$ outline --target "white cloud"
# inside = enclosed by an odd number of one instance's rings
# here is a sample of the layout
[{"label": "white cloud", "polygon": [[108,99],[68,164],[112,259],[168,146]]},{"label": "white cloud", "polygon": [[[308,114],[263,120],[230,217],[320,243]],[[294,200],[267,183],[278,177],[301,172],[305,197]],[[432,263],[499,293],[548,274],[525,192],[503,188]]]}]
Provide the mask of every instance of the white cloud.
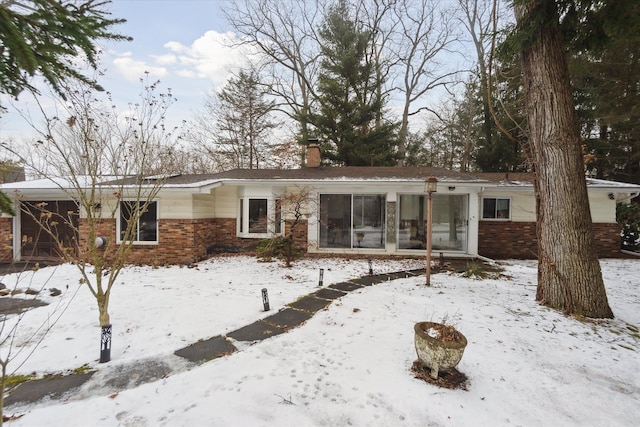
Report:
[{"label": "white cloud", "polygon": [[166,42],[163,46],[166,51],[161,53],[147,53],[149,61],[134,59],[132,52],[118,53],[112,52],[115,71],[126,79],[132,81],[136,81],[147,73],[156,78],[165,78],[171,75],[186,79],[207,79],[215,86],[219,86],[225,83],[231,72],[247,65],[251,57],[256,55],[255,50],[246,45],[241,45],[234,32],[227,32],[221,33],[211,29],[188,45],[175,41]]},{"label": "white cloud", "polygon": [[246,65],[251,54],[247,47],[237,45],[237,38],[233,32],[220,33],[215,31],[207,31],[204,35],[197,39],[189,47],[173,41],[167,43],[163,46],[177,56],[177,61],[181,67],[177,73],[184,77],[209,78],[215,86],[224,83],[233,69]]},{"label": "white cloud", "polygon": [[180,53],[180,54],[185,52],[189,49],[187,47],[178,42],[175,42],[171,41],[164,44],[164,47],[175,53]]},{"label": "white cloud", "polygon": [[196,78],[198,77],[197,73],[192,70],[188,69],[180,69],[176,71],[176,75],[187,78],[192,79]]},{"label": "white cloud", "polygon": [[112,60],[117,72],[126,78],[127,80],[136,81],[142,77],[147,73],[154,77],[159,78],[166,76],[169,73],[165,67],[152,66],[142,61],[135,60],[126,54]]},{"label": "white cloud", "polygon": [[151,55],[151,56],[155,61],[157,64],[162,65],[171,65],[177,63],[178,61],[176,56],[172,54],[165,54],[163,55]]}]

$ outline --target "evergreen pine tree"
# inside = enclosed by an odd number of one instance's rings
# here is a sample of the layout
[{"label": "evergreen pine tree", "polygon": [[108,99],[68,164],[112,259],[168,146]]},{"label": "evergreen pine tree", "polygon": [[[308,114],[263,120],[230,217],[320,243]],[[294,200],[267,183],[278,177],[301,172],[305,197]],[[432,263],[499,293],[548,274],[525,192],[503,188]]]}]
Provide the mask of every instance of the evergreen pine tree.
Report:
[{"label": "evergreen pine tree", "polygon": [[266,89],[260,80],[260,76],[255,69],[242,70],[232,78],[217,96],[217,105],[215,112],[218,125],[218,134],[216,139],[217,151],[228,159],[233,167],[252,169],[258,169],[264,160],[267,153],[267,137],[276,124],[271,119],[271,114],[275,107],[275,101],[266,99]]},{"label": "evergreen pine tree", "polygon": [[64,97],[64,84],[66,79],[74,79],[90,84],[96,89],[102,89],[97,83],[77,70],[71,59],[82,57],[95,69],[99,52],[98,40],[132,40],[128,37],[112,32],[111,27],[126,21],[122,19],[113,19],[107,10],[108,0],[61,1],[41,0],[17,0],[15,1],[0,1],[0,92],[16,97],[25,89],[38,93],[37,89],[31,84],[31,78],[38,74],[42,76],[53,90]]},{"label": "evergreen pine tree", "polygon": [[322,42],[321,51],[322,55],[321,66],[318,82],[318,108],[312,119],[320,138],[323,157],[333,162],[347,166],[388,165],[395,164],[397,139],[395,133],[396,124],[383,120],[375,120],[384,109],[385,99],[378,89],[384,83],[378,79],[374,62],[368,57],[369,47],[373,40],[372,34],[351,18],[346,0],[339,0],[330,10],[319,32]]}]

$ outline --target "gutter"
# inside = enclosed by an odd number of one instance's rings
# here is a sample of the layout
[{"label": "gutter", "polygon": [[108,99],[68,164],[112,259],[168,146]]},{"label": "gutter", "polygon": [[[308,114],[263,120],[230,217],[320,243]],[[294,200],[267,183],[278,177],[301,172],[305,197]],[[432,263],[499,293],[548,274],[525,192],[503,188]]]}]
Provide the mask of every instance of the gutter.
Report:
[{"label": "gutter", "polygon": [[640,253],[621,249],[621,253],[628,255],[634,256],[636,257],[640,257]]}]

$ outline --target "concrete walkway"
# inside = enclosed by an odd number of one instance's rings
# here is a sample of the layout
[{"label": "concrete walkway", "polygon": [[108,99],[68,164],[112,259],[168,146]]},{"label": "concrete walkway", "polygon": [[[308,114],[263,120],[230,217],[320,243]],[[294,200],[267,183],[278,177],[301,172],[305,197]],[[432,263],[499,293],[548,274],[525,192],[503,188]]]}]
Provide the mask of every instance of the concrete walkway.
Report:
[{"label": "concrete walkway", "polygon": [[23,383],[12,390],[4,400],[5,409],[38,402],[45,403],[68,399],[79,400],[98,395],[107,395],[165,378],[170,375],[187,370],[211,360],[229,355],[239,350],[234,343],[239,342],[257,342],[286,332],[303,324],[317,312],[327,307],[335,300],[357,289],[392,280],[426,274],[424,269],[413,270],[367,276],[330,285],[320,289],[295,301],[276,313],[234,331],[197,342],[179,350],[175,351],[173,355],[161,356],[157,358],[139,359],[132,363],[101,366],[100,370],[34,380]]}]

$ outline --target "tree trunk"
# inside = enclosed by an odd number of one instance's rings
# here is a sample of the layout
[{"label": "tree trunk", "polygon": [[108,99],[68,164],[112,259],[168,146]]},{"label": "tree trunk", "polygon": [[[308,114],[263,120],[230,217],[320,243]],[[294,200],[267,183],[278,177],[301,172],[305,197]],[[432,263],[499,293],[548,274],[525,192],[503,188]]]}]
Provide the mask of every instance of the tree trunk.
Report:
[{"label": "tree trunk", "polygon": [[406,155],[406,148],[408,133],[409,108],[410,104],[410,98],[408,94],[405,97],[405,102],[402,116],[400,129],[398,135],[398,161],[397,166],[401,167],[405,165]]},{"label": "tree trunk", "polygon": [[530,40],[522,49],[522,65],[525,97],[533,162],[536,173],[536,187],[539,203],[538,210],[538,288],[537,297],[541,303],[568,313],[598,318],[612,318],[613,314],[609,306],[598,259],[589,205],[582,155],[578,121],[574,106],[556,3],[550,0],[526,0],[515,6],[515,13],[518,24],[524,27],[520,36]]},{"label": "tree trunk", "polygon": [[99,311],[99,320],[100,326],[105,326],[110,324],[110,317],[108,311],[108,297],[104,294],[98,294],[97,300]]}]

